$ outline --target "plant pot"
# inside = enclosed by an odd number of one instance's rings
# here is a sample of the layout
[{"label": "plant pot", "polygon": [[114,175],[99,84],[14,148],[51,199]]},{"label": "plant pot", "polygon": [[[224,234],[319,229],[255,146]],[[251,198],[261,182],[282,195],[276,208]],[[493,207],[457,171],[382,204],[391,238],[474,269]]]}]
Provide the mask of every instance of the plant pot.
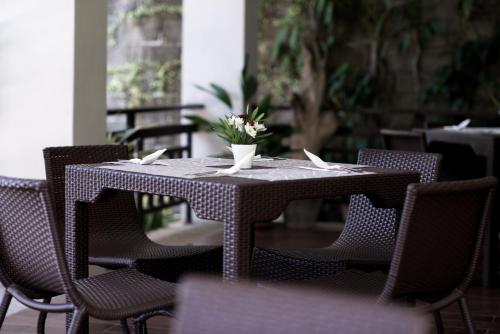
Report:
[{"label": "plant pot", "polygon": [[[231,144],[235,164],[245,157],[249,154],[252,153],[254,156],[255,154],[257,144],[247,145]],[[241,168],[246,169],[248,169],[252,167],[253,158],[241,166]]]}]

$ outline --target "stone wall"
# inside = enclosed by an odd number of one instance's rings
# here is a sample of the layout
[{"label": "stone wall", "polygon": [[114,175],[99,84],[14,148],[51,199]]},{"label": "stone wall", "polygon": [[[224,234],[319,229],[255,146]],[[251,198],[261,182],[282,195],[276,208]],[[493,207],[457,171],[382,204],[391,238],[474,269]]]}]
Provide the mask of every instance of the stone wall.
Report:
[{"label": "stone wall", "polygon": [[[109,108],[139,107],[161,105],[177,105],[180,101],[180,68],[182,13],[182,0],[108,0],[108,93],[107,104]],[[137,126],[174,122],[178,122],[180,113],[155,113],[142,115],[137,118]],[[109,128],[113,129],[124,128],[124,117],[116,117],[109,120]]]},{"label": "stone wall", "polygon": [[[472,20],[465,21],[461,7],[465,0],[424,0],[408,1],[400,0],[391,3],[410,3],[415,4],[413,13],[409,14],[403,10],[403,6],[397,7],[386,24],[382,34],[382,44],[379,68],[383,71],[376,83],[377,97],[371,107],[413,109],[419,108],[425,91],[436,81],[436,70],[449,63],[453,52],[464,41],[488,38],[494,33],[495,23],[500,21],[500,8],[498,0],[475,0]],[[270,62],[273,41],[277,35],[277,18],[284,14],[286,6],[300,0],[289,0],[278,2],[262,0],[264,4],[259,34],[259,77],[261,84],[261,92],[274,92],[274,102],[280,104],[288,104],[290,92],[296,83],[283,71]],[[345,62],[362,71],[368,71],[370,50],[367,32],[360,33],[363,18],[359,17],[357,13],[352,13],[350,19],[336,24],[341,27],[337,38],[346,41],[345,45],[331,54],[331,63],[337,66]],[[432,33],[426,38],[422,37],[423,27],[420,35],[407,27],[416,22],[397,22],[405,15],[415,21],[432,23]],[[495,110],[495,106],[480,89],[474,109]],[[424,108],[450,108],[446,103],[429,103]],[[406,50],[401,52],[401,45],[404,38],[408,41]],[[377,0],[382,4],[383,0]]]}]

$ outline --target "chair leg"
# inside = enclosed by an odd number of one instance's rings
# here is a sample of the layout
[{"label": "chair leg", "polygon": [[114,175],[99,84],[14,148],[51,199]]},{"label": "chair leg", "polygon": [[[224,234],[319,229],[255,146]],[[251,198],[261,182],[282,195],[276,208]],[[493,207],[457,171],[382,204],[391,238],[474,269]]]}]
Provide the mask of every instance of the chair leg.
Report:
[{"label": "chair leg", "polygon": [[77,334],[82,324],[82,320],[86,318],[86,312],[83,311],[78,309],[75,309],[72,314],[72,318],[68,334]]},{"label": "chair leg", "polygon": [[134,334],[147,334],[147,325],[146,320],[142,321],[134,321]]},{"label": "chair leg", "polygon": [[[37,334],[44,334],[45,332],[45,324],[47,316],[47,312],[43,311],[40,311],[37,324]],[[50,305],[51,299],[50,297],[48,298],[43,299],[43,302]]]},{"label": "chair leg", "polygon": [[444,332],[444,328],[440,311],[434,311],[433,314],[436,326],[437,332],[439,334],[443,334]]},{"label": "chair leg", "polygon": [[12,298],[12,296],[9,292],[5,291],[0,305],[0,330],[2,327],[3,323]]},{"label": "chair leg", "polygon": [[128,334],[130,333],[127,321],[126,319],[122,319],[120,322],[122,330],[122,331],[124,334]]},{"label": "chair leg", "polygon": [[474,325],[472,319],[467,303],[466,299],[467,298],[463,297],[459,299],[459,304],[463,319],[465,323],[467,330],[468,333],[471,334],[475,333]]}]

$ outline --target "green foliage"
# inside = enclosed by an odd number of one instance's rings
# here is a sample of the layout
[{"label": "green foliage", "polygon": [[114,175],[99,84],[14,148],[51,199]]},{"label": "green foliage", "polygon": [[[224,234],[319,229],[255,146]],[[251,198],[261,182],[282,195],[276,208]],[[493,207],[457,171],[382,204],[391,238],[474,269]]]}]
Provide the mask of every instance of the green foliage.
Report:
[{"label": "green foliage", "polygon": [[214,83],[210,83],[208,88],[199,85],[195,85],[195,87],[214,96],[215,97],[223,103],[230,109],[232,109],[233,108],[231,98],[228,92],[222,87]]},{"label": "green foliage", "polygon": [[476,0],[461,0],[459,3],[460,8],[462,13],[462,18],[463,16],[464,20],[469,20],[471,17],[474,9],[475,1]]},{"label": "green foliage", "polygon": [[133,10],[127,12],[126,17],[133,20],[143,19],[141,18],[147,17],[166,14],[175,15],[182,15],[182,5],[174,4],[168,4],[163,1],[144,0],[143,3],[138,6]]},{"label": "green foliage", "polygon": [[[246,59],[243,69],[241,73],[240,81],[240,85],[243,99],[243,105],[249,105],[257,92],[258,84],[257,80],[255,76],[248,73],[248,60]],[[270,99],[269,94],[266,98]]]},{"label": "green foliage", "polygon": [[[253,127],[253,126],[263,122],[266,114],[259,112],[259,108],[255,108],[253,112],[248,112],[249,107],[247,107],[247,112],[238,116],[233,115],[219,119],[219,121],[213,124],[213,129],[218,136],[229,144],[239,144],[243,145],[258,144],[262,143],[272,135],[272,133],[264,133],[267,129],[258,130],[258,128],[253,136],[246,130],[247,125]],[[236,124],[237,120],[241,122],[241,124]]]},{"label": "green foliage", "polygon": [[180,60],[168,61],[163,63],[151,61],[141,61],[119,66],[108,66],[108,92],[124,94],[129,107],[143,106],[151,101],[155,93],[163,94],[165,92],[179,80],[180,70]]},{"label": "green foliage", "polygon": [[368,73],[350,73],[350,64],[344,63],[337,68],[332,74],[329,80],[327,95],[330,99],[331,104],[338,110],[352,110],[363,104],[364,102],[371,99],[373,95],[373,91],[372,86],[373,84],[371,75]]},{"label": "green foliage", "polygon": [[209,131],[213,129],[213,126],[211,122],[204,118],[200,116],[196,115],[186,115],[183,117],[191,121],[192,124],[198,125],[198,126],[200,130]]},{"label": "green foliage", "polygon": [[114,47],[117,43],[115,37],[116,32],[120,26],[127,22],[134,23],[144,18],[161,15],[182,15],[182,5],[165,3],[161,0],[145,0],[134,8],[129,10],[125,10],[116,15],[112,23],[108,24],[107,34],[108,44],[109,47]]},{"label": "green foliage", "polygon": [[495,69],[498,69],[500,65],[500,23],[497,23],[496,32],[491,38],[468,40],[458,45],[452,52],[449,61],[444,65],[437,69],[435,75],[433,84],[428,88],[422,98],[422,104],[438,103],[445,103],[454,110],[459,110],[465,108],[473,109],[476,104],[478,95],[483,92],[497,108],[500,106],[498,94],[500,91],[500,80]]}]

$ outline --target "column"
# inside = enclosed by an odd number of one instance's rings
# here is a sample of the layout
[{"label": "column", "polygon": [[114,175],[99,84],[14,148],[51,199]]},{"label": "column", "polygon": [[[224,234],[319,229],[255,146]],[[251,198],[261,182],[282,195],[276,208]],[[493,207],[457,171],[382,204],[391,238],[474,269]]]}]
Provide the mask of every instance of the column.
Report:
[{"label": "column", "polygon": [[[235,110],[243,110],[240,86],[240,73],[244,65],[245,55],[248,55],[250,70],[255,70],[257,47],[257,23],[258,1],[250,0],[212,0],[208,1],[192,0],[183,0],[182,52],[181,97],[183,104],[196,103],[205,104],[206,109],[201,112],[197,111],[198,115],[214,120],[229,112],[228,108],[222,103],[208,94],[196,88],[195,85],[208,86],[211,81],[227,89],[232,97]],[[200,133],[193,137],[193,157],[201,157],[211,154],[218,154],[224,152],[224,143],[212,134]]]},{"label": "column", "polygon": [[105,143],[105,121],[106,101],[105,97],[106,69],[106,1],[96,0],[48,0],[44,1],[30,0],[4,1],[0,15],[0,129],[0,175],[41,178],[45,177],[42,149],[48,146],[92,144]]}]

